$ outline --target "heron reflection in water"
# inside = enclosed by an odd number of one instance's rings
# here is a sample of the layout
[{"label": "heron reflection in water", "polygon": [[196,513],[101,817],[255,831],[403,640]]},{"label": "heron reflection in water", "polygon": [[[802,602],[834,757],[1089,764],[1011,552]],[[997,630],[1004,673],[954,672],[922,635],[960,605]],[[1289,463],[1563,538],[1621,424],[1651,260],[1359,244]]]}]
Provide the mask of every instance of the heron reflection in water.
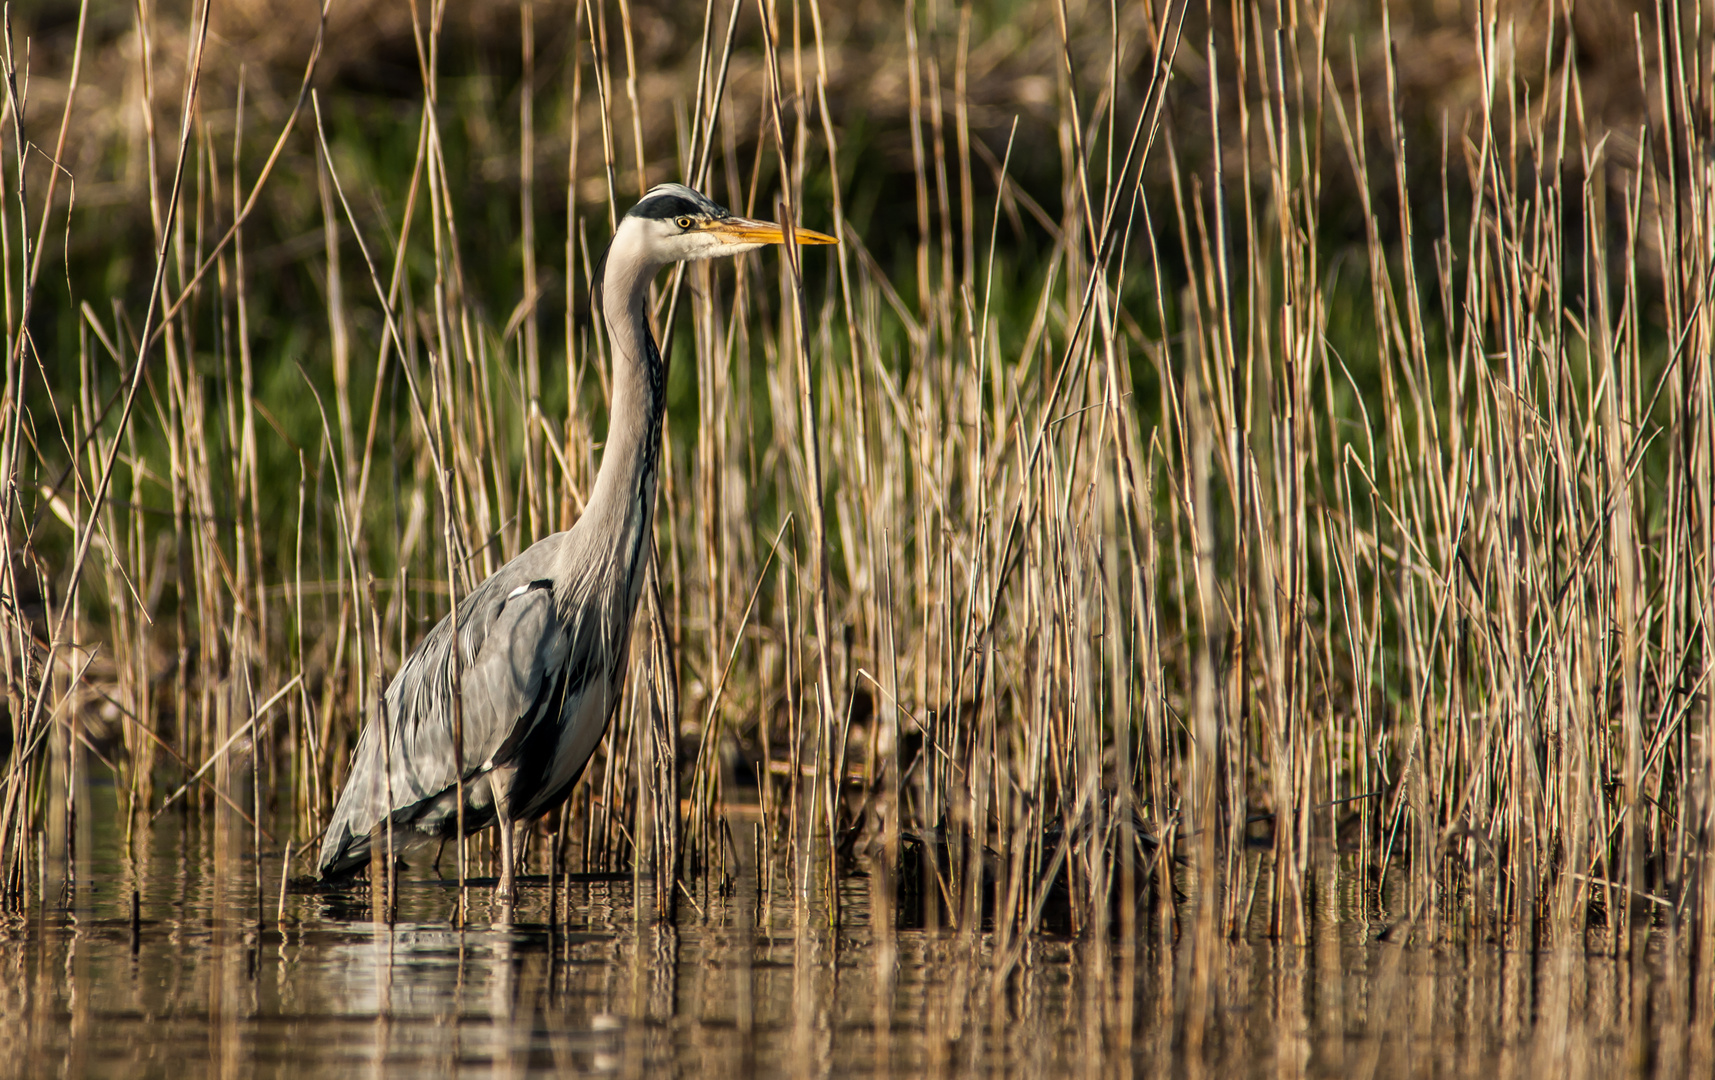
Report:
[{"label": "heron reflection in water", "polygon": [[[570,529],[542,539],[503,566],[456,606],[463,753],[455,745],[453,670],[454,615],[443,618],[406,659],[383,695],[385,730],[378,715],[366,723],[322,847],[318,868],[325,879],[350,876],[368,864],[390,817],[396,850],[450,837],[457,829],[459,791],[463,789],[465,833],[498,823],[501,865],[499,897],[510,902],[515,884],[514,825],[539,818],[567,799],[602,737],[622,695],[631,622],[644,580],[656,496],[665,395],[665,368],[647,323],[647,289],[659,270],[675,262],[734,255],[787,241],[783,226],[739,217],[689,187],[666,183],[650,190],[622,219],[599,268],[591,295],[604,311],[613,360],[610,420],[602,460],[584,512]],[[838,243],[834,237],[794,226],[792,236],[799,245]]]}]

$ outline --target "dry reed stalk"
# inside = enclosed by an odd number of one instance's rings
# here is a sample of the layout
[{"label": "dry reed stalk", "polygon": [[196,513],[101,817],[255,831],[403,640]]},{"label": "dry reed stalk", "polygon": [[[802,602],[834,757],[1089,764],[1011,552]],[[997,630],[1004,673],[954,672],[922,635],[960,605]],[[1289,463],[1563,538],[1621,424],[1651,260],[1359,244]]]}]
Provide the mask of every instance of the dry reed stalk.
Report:
[{"label": "dry reed stalk", "polygon": [[[805,194],[852,163],[820,6],[705,6],[695,94],[676,159],[646,147],[636,12],[589,0],[575,7],[567,90],[549,87],[545,7],[520,8],[516,229],[525,254],[503,303],[484,295],[461,147],[442,70],[444,4],[412,12],[423,98],[409,180],[387,189],[346,153],[336,117],[316,115],[317,284],[326,310],[305,378],[330,407],[302,444],[290,553],[270,535],[268,448],[289,429],[268,410],[256,312],[267,304],[249,220],[286,137],[248,179],[243,96],[229,128],[186,88],[172,186],[156,172],[165,123],[141,100],[158,268],[140,330],[96,300],[80,309],[79,382],[60,440],[19,406],[32,368],[23,327],[49,215],[23,187],[4,211],[9,360],[1,451],[9,477],[58,472],[74,558],[43,667],[7,688],[13,736],[0,827],[5,902],[19,906],[50,832],[63,844],[92,695],[71,692],[91,653],[65,664],[71,642],[101,639],[123,735],[110,745],[139,811],[234,737],[233,710],[299,680],[287,720],[255,736],[248,815],[259,828],[262,767],[286,774],[294,847],[314,836],[379,679],[430,621],[525,544],[574,520],[598,458],[608,357],[577,316],[604,228],[567,174],[563,246],[542,161],[548,122],[568,95],[569,158],[601,128],[608,216],[671,167],[741,210],[821,223],[843,239],[831,262],[677,274],[657,309],[667,356],[689,341],[694,404],[673,401],[647,643],[637,643],[638,679],[565,823],[585,868],[627,867],[652,883],[656,917],[738,871],[728,848],[741,768],[755,768],[765,850],[787,837],[799,925],[836,894],[841,842],[876,857],[884,918],[995,934],[1000,968],[1025,967],[1036,930],[1118,934],[1117,965],[1148,941],[1186,940],[1181,1029],[1193,1049],[1218,1005],[1220,935],[1315,940],[1338,902],[1425,941],[1579,942],[1635,955],[1657,929],[1715,948],[1707,635],[1712,570],[1711,212],[1706,135],[1687,120],[1706,106],[1708,51],[1688,22],[1640,20],[1635,52],[1658,118],[1630,141],[1586,133],[1580,72],[1547,28],[1541,82],[1520,73],[1516,28],[1490,13],[1469,41],[1481,99],[1469,128],[1445,130],[1439,175],[1421,165],[1393,52],[1371,69],[1330,41],[1326,10],[1307,6],[1284,24],[1245,8],[1223,32],[1184,36],[1184,4],[1124,24],[1069,0],[1036,13],[1055,44],[1052,146],[987,147],[973,96],[983,16],[968,5],[909,4],[901,29],[910,159],[905,281],[893,282],[839,183],[827,208]],[[157,90],[160,16],[139,9],[143,94]],[[564,272],[564,340],[540,333],[539,304]],[[36,527],[16,484],[5,507],[7,552]],[[1352,193],[1359,238],[1337,249],[1336,180]],[[5,636],[9,674],[37,647],[15,618]],[[1043,204],[1016,172],[1022,154],[1060,189]],[[1083,65],[1079,35],[1100,24],[1107,65]],[[241,797],[230,774],[195,795],[210,808]],[[757,26],[761,84],[739,75]],[[352,240],[371,288],[348,289]],[[1142,94],[1121,74],[1150,64]]]}]

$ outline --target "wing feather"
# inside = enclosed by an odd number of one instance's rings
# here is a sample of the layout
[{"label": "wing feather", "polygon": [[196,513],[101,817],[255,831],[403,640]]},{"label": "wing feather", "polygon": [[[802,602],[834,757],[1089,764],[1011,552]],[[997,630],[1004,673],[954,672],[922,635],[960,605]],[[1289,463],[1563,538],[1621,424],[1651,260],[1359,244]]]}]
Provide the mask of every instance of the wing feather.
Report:
[{"label": "wing feather", "polygon": [[[460,606],[461,691],[464,737],[460,768],[454,766],[450,616],[441,621],[408,658],[382,698],[388,721],[390,754],[382,754],[381,724],[372,720],[362,732],[349,775],[324,840],[320,861],[323,876],[351,872],[368,862],[370,833],[391,812],[396,825],[406,827],[405,843],[445,834],[457,809],[447,792],[456,788],[460,774],[469,783],[522,740],[527,726],[545,717],[539,702],[550,695],[572,640],[556,615],[551,582],[516,572],[529,568],[523,555],[489,579]],[[479,784],[466,792],[468,830],[488,821],[487,786]]]}]

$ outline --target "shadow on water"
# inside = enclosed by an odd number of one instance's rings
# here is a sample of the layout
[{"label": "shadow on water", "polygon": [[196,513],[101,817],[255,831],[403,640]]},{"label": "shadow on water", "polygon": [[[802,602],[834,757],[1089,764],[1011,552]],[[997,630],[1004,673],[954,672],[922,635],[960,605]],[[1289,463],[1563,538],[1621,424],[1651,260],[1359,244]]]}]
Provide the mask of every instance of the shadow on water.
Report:
[{"label": "shadow on water", "polygon": [[[652,922],[653,901],[617,875],[587,875],[559,884],[553,919],[545,878],[527,878],[514,924],[497,927],[484,890],[474,888],[471,929],[451,927],[457,886],[426,874],[401,880],[397,923],[373,923],[366,889],[288,891],[277,922],[281,867],[276,857],[257,869],[237,835],[194,817],[170,818],[136,837],[130,862],[108,807],[96,806],[74,880],[31,921],[0,926],[0,1074],[33,1076],[522,1075],[1080,1075],[1405,1077],[1707,1075],[1709,1036],[1695,1031],[1688,950],[1659,933],[1636,962],[1602,954],[1401,946],[1380,941],[1379,925],[1325,918],[1313,924],[1310,945],[1220,940],[1202,952],[1146,936],[1132,957],[1107,938],[1034,937],[1015,951],[990,931],[897,930],[895,919],[871,920],[873,881],[861,874],[842,879],[837,927],[824,897],[797,906],[786,870],[757,877],[752,856],[729,894],[684,901],[676,927]],[[1207,986],[1207,1007],[1192,1005],[1191,985]]]}]

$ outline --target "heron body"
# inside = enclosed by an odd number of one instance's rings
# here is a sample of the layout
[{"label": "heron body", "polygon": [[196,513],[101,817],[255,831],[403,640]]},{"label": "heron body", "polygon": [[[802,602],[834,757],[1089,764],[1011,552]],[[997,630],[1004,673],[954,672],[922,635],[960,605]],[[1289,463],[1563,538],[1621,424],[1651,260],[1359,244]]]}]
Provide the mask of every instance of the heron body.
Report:
[{"label": "heron body", "polygon": [[[584,512],[570,529],[541,539],[488,578],[430,631],[403,663],[382,697],[383,716],[371,717],[362,733],[324,841],[318,866],[324,878],[348,875],[367,865],[391,818],[396,850],[451,836],[457,829],[459,791],[464,791],[466,833],[500,822],[501,894],[510,897],[513,869],[512,826],[546,814],[569,796],[604,733],[622,695],[631,622],[642,587],[652,528],[665,400],[665,368],[648,327],[648,286],[658,271],[672,262],[734,254],[785,241],[781,226],[739,218],[688,187],[669,183],[652,188],[620,222],[593,287],[606,319],[613,365],[609,427],[603,457]],[[453,653],[456,624],[462,753],[455,735]],[[794,228],[799,244],[835,243],[834,237]]]}]

